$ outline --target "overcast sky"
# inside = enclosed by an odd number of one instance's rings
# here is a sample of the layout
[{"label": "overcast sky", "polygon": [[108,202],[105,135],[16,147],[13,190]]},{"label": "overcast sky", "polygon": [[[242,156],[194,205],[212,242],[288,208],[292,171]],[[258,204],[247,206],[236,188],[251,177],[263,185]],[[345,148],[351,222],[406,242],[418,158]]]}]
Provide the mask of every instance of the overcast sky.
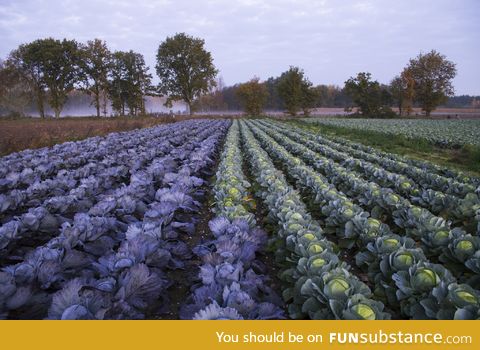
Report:
[{"label": "overcast sky", "polygon": [[417,54],[435,49],[457,64],[458,74],[454,82],[457,94],[480,94],[480,0],[399,0],[395,1],[307,0],[288,1],[226,0],[197,1],[167,0],[98,0],[0,0],[0,57],[5,58],[8,53],[22,43],[45,37],[72,38],[83,42],[95,38],[105,39],[112,50],[133,50],[142,53],[154,75],[155,56],[159,43],[177,32],[183,32],[205,39],[207,49],[212,52],[215,64],[227,85],[245,81],[256,75],[262,79],[278,75],[292,65],[301,66],[314,84],[335,84],[343,86],[343,82],[360,71],[368,71],[380,82],[387,83]]}]

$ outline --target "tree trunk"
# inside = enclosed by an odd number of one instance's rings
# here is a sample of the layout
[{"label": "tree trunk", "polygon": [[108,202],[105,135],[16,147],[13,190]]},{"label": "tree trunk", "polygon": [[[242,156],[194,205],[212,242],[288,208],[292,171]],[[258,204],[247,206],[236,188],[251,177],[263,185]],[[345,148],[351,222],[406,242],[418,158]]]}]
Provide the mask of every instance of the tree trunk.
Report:
[{"label": "tree trunk", "polygon": [[193,115],[192,107],[192,103],[189,101],[187,101],[188,114],[191,116]]},{"label": "tree trunk", "polygon": [[97,115],[98,118],[100,118],[100,93],[98,90],[95,95],[95,103]]},{"label": "tree trunk", "polygon": [[41,89],[38,89],[37,96],[37,104],[39,113],[41,118],[45,118],[44,103],[43,97],[43,93]]},{"label": "tree trunk", "polygon": [[405,112],[407,116],[411,116],[410,115],[412,112],[412,107],[413,103],[411,99],[407,99],[405,103]]},{"label": "tree trunk", "polygon": [[107,95],[105,91],[103,91],[102,94],[102,104],[103,114],[105,118],[107,115]]},{"label": "tree trunk", "polygon": [[55,114],[55,118],[58,119],[60,118],[61,108],[58,107],[54,109]]},{"label": "tree trunk", "polygon": [[289,114],[293,117],[295,117],[297,115],[297,111],[295,107],[290,107],[287,109]]}]

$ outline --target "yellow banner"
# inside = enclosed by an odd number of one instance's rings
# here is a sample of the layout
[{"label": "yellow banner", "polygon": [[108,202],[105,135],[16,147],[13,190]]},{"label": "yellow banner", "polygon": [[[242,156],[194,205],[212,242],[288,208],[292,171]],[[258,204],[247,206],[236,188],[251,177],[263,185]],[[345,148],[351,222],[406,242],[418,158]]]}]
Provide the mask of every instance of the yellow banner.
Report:
[{"label": "yellow banner", "polygon": [[79,349],[87,350],[94,349],[175,349],[341,349],[345,350],[378,349],[407,349],[411,350],[432,349],[449,349],[453,350],[472,349],[480,349],[480,322],[476,321],[0,321],[1,349],[60,349],[64,350]]}]

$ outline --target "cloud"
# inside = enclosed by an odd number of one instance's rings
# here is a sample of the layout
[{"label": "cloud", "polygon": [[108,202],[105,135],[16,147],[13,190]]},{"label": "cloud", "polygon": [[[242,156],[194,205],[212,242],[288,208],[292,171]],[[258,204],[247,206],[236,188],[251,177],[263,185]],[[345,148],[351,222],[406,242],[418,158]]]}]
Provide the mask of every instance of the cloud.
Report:
[{"label": "cloud", "polygon": [[475,60],[479,55],[480,7],[476,1],[420,0],[391,1],[381,0],[360,1],[306,0],[243,0],[234,2],[225,0],[190,1],[180,0],[107,0],[103,1],[3,0],[0,4],[0,56],[4,57],[21,43],[49,36],[60,38],[67,37],[83,41],[98,37],[107,41],[112,50],[136,50],[144,55],[153,72],[156,51],[160,42],[179,31],[204,38],[226,83],[231,84],[247,80],[256,75],[263,79],[278,75],[292,65],[299,65],[307,72],[312,82],[341,84],[360,70],[371,71],[375,79],[386,83],[408,63],[408,59],[415,56],[421,51],[438,50],[457,63],[459,73],[455,83],[458,93],[480,94],[480,73]]}]

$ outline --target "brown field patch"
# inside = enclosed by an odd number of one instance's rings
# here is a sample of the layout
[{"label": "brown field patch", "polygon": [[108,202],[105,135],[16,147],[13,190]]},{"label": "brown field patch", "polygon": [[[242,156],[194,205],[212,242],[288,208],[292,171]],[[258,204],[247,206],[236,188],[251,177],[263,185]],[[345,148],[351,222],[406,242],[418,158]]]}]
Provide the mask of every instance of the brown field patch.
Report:
[{"label": "brown field patch", "polygon": [[95,136],[103,136],[109,133],[127,131],[135,129],[150,127],[160,124],[173,122],[191,118],[188,116],[178,116],[174,119],[169,116],[162,116],[160,117],[119,117],[105,118],[83,117],[69,117],[57,119],[24,118],[16,119],[0,118],[0,156],[27,149],[32,149],[52,146],[58,143],[70,141],[76,141]]}]

